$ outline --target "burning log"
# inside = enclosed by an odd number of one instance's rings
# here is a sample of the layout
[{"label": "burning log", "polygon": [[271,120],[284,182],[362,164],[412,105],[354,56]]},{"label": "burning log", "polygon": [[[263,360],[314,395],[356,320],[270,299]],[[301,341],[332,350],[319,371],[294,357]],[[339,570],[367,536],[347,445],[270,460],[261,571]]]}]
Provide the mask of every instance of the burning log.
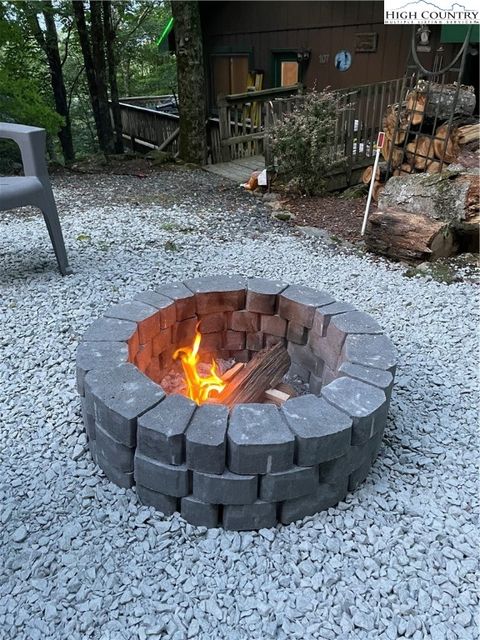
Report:
[{"label": "burning log", "polygon": [[266,391],[280,383],[290,366],[290,358],[286,348],[281,342],[272,347],[258,352],[217,396],[209,398],[209,402],[224,404],[231,408],[238,403],[255,402],[261,401]]}]

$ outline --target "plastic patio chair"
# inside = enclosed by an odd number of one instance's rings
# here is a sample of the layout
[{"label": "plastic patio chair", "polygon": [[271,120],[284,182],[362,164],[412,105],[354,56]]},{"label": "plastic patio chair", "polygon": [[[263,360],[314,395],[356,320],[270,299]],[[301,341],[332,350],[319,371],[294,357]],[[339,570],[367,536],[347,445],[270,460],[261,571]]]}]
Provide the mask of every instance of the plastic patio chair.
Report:
[{"label": "plastic patio chair", "polygon": [[4,123],[0,122],[0,138],[11,139],[20,147],[24,172],[24,176],[16,177],[0,176],[0,211],[29,205],[38,207],[42,211],[60,271],[64,275],[71,274],[72,270],[69,265],[57,210],[50,182],[45,158],[46,142],[46,133],[44,129],[16,124]]}]

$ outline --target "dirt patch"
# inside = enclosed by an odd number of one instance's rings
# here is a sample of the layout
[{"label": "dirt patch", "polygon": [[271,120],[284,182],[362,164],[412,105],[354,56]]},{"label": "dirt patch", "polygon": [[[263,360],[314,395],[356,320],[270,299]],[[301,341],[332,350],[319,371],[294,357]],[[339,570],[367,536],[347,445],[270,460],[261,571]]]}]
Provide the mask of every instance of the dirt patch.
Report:
[{"label": "dirt patch", "polygon": [[[321,197],[304,197],[286,198],[285,207],[295,215],[295,225],[315,227],[327,230],[330,234],[353,243],[362,241],[360,233],[367,197],[347,199],[333,196]],[[376,204],[372,203],[370,211],[372,212],[377,210]]]}]

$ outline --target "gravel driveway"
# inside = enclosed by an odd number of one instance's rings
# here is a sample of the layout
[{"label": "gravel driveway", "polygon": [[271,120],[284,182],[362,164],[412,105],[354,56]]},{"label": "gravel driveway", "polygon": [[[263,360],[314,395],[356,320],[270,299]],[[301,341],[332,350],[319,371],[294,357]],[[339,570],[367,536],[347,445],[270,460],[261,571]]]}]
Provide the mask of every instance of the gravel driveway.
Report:
[{"label": "gravel driveway", "polygon": [[[472,283],[442,284],[426,278],[405,278],[405,268],[305,236],[279,222],[272,222],[263,202],[200,171],[164,172],[149,177],[64,175],[55,179],[55,188],[74,276],[63,278],[57,273],[43,220],[29,211],[4,214],[0,227],[0,272],[2,309],[0,379],[0,638],[44,640],[226,639],[230,640],[307,639],[474,639],[476,548],[475,498],[477,494],[476,388],[476,331],[478,300]],[[161,282],[219,272],[266,277],[323,288],[375,316],[398,348],[400,362],[384,446],[366,482],[337,507],[289,526],[252,534],[196,529],[175,516],[168,518],[138,504],[134,493],[117,488],[93,465],[85,448],[74,378],[76,344],[88,324],[111,304]]]}]

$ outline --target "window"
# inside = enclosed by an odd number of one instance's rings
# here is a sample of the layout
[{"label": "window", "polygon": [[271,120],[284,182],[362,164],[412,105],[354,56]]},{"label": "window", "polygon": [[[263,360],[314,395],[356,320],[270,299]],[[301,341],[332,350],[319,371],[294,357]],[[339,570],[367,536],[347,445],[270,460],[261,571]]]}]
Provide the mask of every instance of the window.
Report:
[{"label": "window", "polygon": [[215,99],[221,94],[225,95],[245,92],[247,89],[249,60],[247,55],[216,55],[212,57],[212,73],[213,95]]},{"label": "window", "polygon": [[273,53],[273,76],[274,86],[281,87],[292,85],[301,82],[301,69],[297,57],[297,51],[278,51]]},{"label": "window", "polygon": [[299,66],[298,62],[294,61],[281,61],[281,76],[280,78],[281,82],[281,86],[287,86],[295,84],[299,81]]}]

